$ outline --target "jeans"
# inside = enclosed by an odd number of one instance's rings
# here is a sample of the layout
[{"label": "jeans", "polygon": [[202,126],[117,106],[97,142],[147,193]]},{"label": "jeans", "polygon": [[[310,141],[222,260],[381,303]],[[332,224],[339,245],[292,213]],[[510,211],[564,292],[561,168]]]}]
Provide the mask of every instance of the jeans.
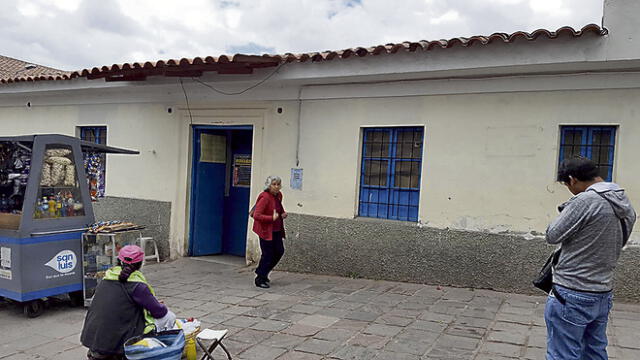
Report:
[{"label": "jeans", "polygon": [[263,279],[267,278],[270,271],[278,264],[284,253],[284,247],[282,237],[282,232],[273,232],[272,239],[270,241],[260,238],[260,245],[262,254],[258,266],[256,270],[256,274]]},{"label": "jeans", "polygon": [[547,299],[544,316],[547,328],[547,360],[604,360],[608,359],[606,348],[608,343],[606,332],[608,317],[613,301],[613,292],[599,293],[580,292],[568,289],[558,285],[554,285],[559,297],[565,300],[564,304],[551,293]]}]

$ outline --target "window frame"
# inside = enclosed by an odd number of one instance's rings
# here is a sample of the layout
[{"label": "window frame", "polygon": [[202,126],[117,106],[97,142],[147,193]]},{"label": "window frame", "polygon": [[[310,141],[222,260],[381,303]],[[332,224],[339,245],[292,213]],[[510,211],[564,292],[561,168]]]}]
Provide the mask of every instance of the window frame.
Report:
[{"label": "window frame", "polygon": [[[612,144],[608,145],[611,149],[606,163],[609,168],[607,176],[604,180],[609,182],[614,181],[617,155],[618,151],[618,137],[620,130],[620,124],[559,124],[558,130],[559,134],[558,139],[558,159],[555,170],[556,176],[556,180],[560,163],[563,161],[565,149],[565,131],[574,130],[579,130],[583,132],[581,136],[580,149],[579,148],[580,155],[592,159],[593,148],[601,145],[593,145],[593,131],[604,130],[611,131],[610,140]],[[602,162],[597,164],[603,164]]]},{"label": "window frame", "polygon": [[[356,217],[378,219],[414,222],[419,222],[420,202],[420,196],[424,156],[425,136],[425,125],[403,125],[401,126],[383,126],[361,127],[359,153],[360,164],[357,185]],[[365,163],[369,161],[387,161],[386,172],[386,185],[367,185],[366,168]],[[401,187],[396,184],[396,168],[401,162],[418,163],[417,180],[417,187],[411,187],[412,177],[410,169],[409,187]],[[368,135],[376,132],[385,132],[389,134],[386,155],[382,154],[370,157],[367,152]],[[412,138],[412,143],[419,142],[420,146],[419,154],[403,154],[400,158],[401,147],[406,141],[398,142],[401,131],[420,132],[421,138]],[[365,194],[371,194],[367,189],[378,190],[377,197],[382,191],[386,192],[387,201],[370,202],[364,199]],[[369,214],[369,204],[377,204],[375,214]],[[385,211],[380,211],[379,206],[385,207]],[[407,201],[399,201],[404,197]],[[367,210],[362,210],[365,205]],[[401,215],[404,210],[405,215]]]}]

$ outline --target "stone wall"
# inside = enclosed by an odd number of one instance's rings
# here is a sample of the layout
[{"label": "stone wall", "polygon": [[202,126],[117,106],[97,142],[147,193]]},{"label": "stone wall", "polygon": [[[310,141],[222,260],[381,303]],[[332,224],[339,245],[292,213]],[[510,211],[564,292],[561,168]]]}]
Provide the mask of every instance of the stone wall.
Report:
[{"label": "stone wall", "polygon": [[[286,221],[287,230],[286,253],[278,269],[284,270],[410,282],[486,289],[540,295],[540,291],[531,285],[531,281],[553,249],[540,238],[527,240],[520,236],[448,230],[420,227],[415,224],[374,219],[342,219],[293,214]],[[616,280],[616,298],[640,303],[640,249],[632,248],[624,251],[620,260]]]},{"label": "stone wall", "polygon": [[104,197],[93,203],[95,216],[97,221],[117,220],[128,221],[147,226],[142,232],[144,236],[152,236],[157,243],[161,259],[168,259],[170,255],[169,239],[170,229],[171,206],[170,202],[117,197]]}]

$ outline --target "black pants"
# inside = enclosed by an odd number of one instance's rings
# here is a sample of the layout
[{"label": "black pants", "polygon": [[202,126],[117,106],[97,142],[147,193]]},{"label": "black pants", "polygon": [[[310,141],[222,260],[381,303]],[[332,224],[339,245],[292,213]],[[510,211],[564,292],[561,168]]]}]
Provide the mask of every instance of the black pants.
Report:
[{"label": "black pants", "polygon": [[282,232],[273,232],[271,241],[260,238],[260,245],[262,253],[259,264],[255,272],[259,277],[266,278],[271,270],[278,264],[284,253],[284,248],[282,236]]}]

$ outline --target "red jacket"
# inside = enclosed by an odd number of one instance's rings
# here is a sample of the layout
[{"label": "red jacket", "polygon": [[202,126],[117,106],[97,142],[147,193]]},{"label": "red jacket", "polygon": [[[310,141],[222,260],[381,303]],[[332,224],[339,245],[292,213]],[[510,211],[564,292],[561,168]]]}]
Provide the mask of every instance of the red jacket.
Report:
[{"label": "red jacket", "polygon": [[[276,201],[282,201],[282,192],[278,193],[277,198],[267,191],[262,191],[257,199],[253,215],[254,222],[253,227],[253,231],[261,238],[265,240],[272,240],[273,226],[274,221],[273,218],[273,214],[276,207]],[[284,226],[283,229],[283,238],[285,237],[284,232]]]}]

